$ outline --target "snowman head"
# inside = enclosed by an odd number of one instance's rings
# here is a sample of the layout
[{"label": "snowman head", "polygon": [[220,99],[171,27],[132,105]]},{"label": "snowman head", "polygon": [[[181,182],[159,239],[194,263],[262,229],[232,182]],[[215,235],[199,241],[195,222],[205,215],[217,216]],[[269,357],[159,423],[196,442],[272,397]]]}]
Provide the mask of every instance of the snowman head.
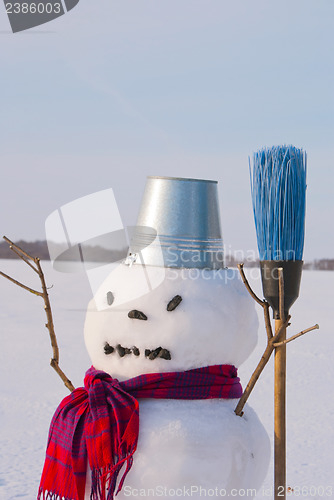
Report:
[{"label": "snowman head", "polygon": [[[131,258],[116,268],[105,280],[89,305],[85,325],[85,339],[87,348],[94,366],[121,380],[146,373],[188,370],[218,364],[232,364],[238,367],[250,354],[256,343],[257,329],[257,319],[253,304],[236,271],[224,268],[217,185],[217,181],[163,177],[148,177],[134,235],[131,244]],[[152,241],[148,232],[151,228],[157,237]]]},{"label": "snowman head", "polygon": [[[211,270],[207,269],[170,268],[164,269],[164,278],[157,287],[145,293],[140,292],[145,288],[147,271],[159,273],[159,268],[146,266],[120,264],[116,272],[112,273],[101,286],[95,298],[89,303],[85,325],[85,341],[93,366],[108,373],[113,377],[122,380],[146,373],[180,371],[218,364],[232,364],[238,367],[249,356],[256,344],[258,323],[253,303],[242,283],[236,270],[232,269]],[[97,308],[95,303],[104,301],[105,309]],[[132,298],[126,302],[127,291]]]}]

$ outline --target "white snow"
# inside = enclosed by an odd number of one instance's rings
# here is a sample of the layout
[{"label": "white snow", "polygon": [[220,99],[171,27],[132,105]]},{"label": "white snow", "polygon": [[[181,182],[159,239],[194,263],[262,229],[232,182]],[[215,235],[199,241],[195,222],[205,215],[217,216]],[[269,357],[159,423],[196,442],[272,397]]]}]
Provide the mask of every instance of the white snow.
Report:
[{"label": "white snow", "polygon": [[[0,369],[1,383],[0,406],[0,500],[18,499],[35,500],[43,464],[48,430],[53,413],[59,402],[69,392],[49,365],[51,352],[42,300],[6,281],[0,279],[0,324],[1,352]],[[330,272],[307,271],[303,273],[301,295],[292,309],[292,324],[289,335],[318,322],[321,330],[309,333],[288,345],[287,446],[287,484],[295,491],[288,497],[319,498],[332,497],[333,487],[332,466],[334,462],[333,439],[333,423],[334,403],[331,396],[334,371],[332,357],[334,340],[331,334],[329,301],[334,274]],[[86,306],[92,296],[86,275],[67,275],[54,272],[48,263],[43,263],[48,284],[55,286],[49,291],[52,304],[57,335],[60,348],[61,366],[76,386],[82,385],[84,373],[90,363],[83,341],[83,334]],[[273,390],[272,361],[263,373],[250,398],[250,404],[256,411],[272,439],[273,435]],[[0,262],[0,269],[10,275],[31,286],[39,287],[38,277],[21,261],[4,261]],[[254,352],[238,370],[244,387],[264,350],[266,338],[263,326],[262,311],[259,310],[260,328],[259,343]],[[257,498],[271,498],[273,467],[271,463],[264,485],[257,494]],[[251,283],[261,296],[261,287],[257,272],[250,270],[252,275]]]},{"label": "white snow", "polygon": [[[232,269],[222,269],[215,271],[196,269],[165,269],[165,279],[148,293],[141,293],[147,280],[141,265],[126,266],[120,263],[117,275],[113,272],[101,286],[98,295],[98,303],[111,291],[114,297],[114,302],[103,310],[97,310],[94,299],[90,303],[85,326],[85,341],[94,366],[109,373],[120,380],[146,373],[187,370],[215,364],[232,364],[238,367],[248,358],[256,345],[258,324],[253,302],[239,277],[238,272]],[[106,356],[103,349],[106,342],[115,348],[118,344],[131,349],[134,345],[140,349],[140,356],[129,354],[121,358],[116,351]],[[151,360],[145,357],[145,349],[153,350],[161,346],[171,352],[171,360],[159,359]],[[128,319],[128,312],[135,309],[141,311],[147,316],[147,320]],[[181,303],[172,311],[167,311],[167,303],[177,295],[182,297]],[[125,303],[123,296],[119,304],[119,295],[124,296],[124,283],[135,298]],[[154,268],[146,265],[145,269],[151,275]],[[155,268],[158,274],[160,268]]]},{"label": "white snow", "polygon": [[[134,462],[125,482],[125,486],[117,496],[118,500],[125,500],[131,491],[144,491],[149,498],[155,498],[149,491],[170,490],[189,491],[196,486],[207,492],[216,488],[227,491],[244,488],[259,488],[267,468],[270,453],[268,439],[254,411],[248,406],[245,410],[245,417],[237,417],[234,412],[236,404],[233,400],[223,401],[219,400],[199,401],[165,400],[140,400],[140,423],[138,447],[134,457]],[[191,498],[198,500],[204,495],[194,491]],[[167,500],[173,495],[158,495]]]},{"label": "white snow", "polygon": [[[258,325],[254,304],[236,271],[231,269],[212,271],[200,269],[163,269],[166,278],[157,286],[143,294],[149,276],[162,273],[162,268],[137,265],[129,266],[121,264],[101,285],[97,299],[98,304],[105,302],[108,293],[113,293],[114,301],[103,310],[97,310],[95,299],[90,303],[85,326],[86,345],[94,366],[121,380],[145,373],[179,371],[219,364],[232,364],[238,367],[251,353],[256,345]],[[140,419],[138,447],[134,459],[134,463],[125,483],[129,491],[137,490],[145,492],[166,488],[181,491],[199,485],[206,491],[216,488],[220,491],[230,491],[242,488],[258,489],[266,475],[270,454],[269,438],[254,411],[247,407],[242,418],[233,413],[237,401],[191,401],[183,400],[161,401],[140,401]],[[153,350],[162,346],[169,351],[171,359],[156,358],[152,360],[145,356],[145,349]],[[116,349],[112,353],[105,355],[104,348],[106,342],[115,348],[119,344],[130,349],[129,353],[121,357]],[[129,319],[128,312],[134,309],[144,312],[147,320]],[[173,311],[167,311],[167,305],[176,295],[183,299]],[[126,287],[134,297],[125,303]],[[134,345],[140,350],[139,356],[135,356],[131,351]],[[128,496],[125,489],[119,495],[120,500]],[[193,493],[192,498],[197,499],[203,495]],[[171,497],[166,493],[162,498]]]}]

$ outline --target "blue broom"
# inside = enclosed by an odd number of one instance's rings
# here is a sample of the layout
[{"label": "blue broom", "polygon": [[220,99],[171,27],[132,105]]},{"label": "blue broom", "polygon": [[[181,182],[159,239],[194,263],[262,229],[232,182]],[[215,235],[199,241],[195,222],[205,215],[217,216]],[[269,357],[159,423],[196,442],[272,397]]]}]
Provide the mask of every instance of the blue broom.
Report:
[{"label": "blue broom", "polygon": [[[280,146],[258,150],[253,157],[253,169],[250,164],[252,198],[260,260],[261,276],[264,296],[273,310],[275,321],[275,334],[279,334],[279,340],[284,342],[275,348],[275,388],[274,411],[274,500],[281,500],[286,498],[286,345],[284,341],[286,337],[286,320],[291,306],[298,297],[302,270],[302,258],[304,242],[305,217],[306,179],[306,155],[303,151],[292,146]],[[279,269],[283,269],[284,295],[284,304],[280,305],[279,295]]]},{"label": "blue broom", "polygon": [[250,164],[252,199],[260,261],[261,273],[264,296],[273,309],[275,319],[279,319],[279,313],[278,268],[283,268],[284,282],[284,312],[286,318],[290,308],[299,295],[299,291],[302,268],[302,259],[304,243],[306,195],[306,153],[290,145],[261,149],[253,155],[253,169]]}]

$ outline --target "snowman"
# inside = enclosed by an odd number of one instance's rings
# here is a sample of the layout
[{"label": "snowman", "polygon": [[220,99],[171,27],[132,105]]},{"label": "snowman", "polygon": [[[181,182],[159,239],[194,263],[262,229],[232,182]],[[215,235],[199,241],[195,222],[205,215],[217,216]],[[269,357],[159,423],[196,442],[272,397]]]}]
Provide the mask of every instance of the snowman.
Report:
[{"label": "snowman", "polygon": [[[233,412],[242,392],[237,370],[256,346],[258,325],[253,303],[235,270],[224,268],[216,182],[192,179],[149,177],[128,258],[117,266],[104,281],[88,306],[84,332],[86,346],[93,365],[86,375],[85,388],[74,391],[58,409],[51,425],[47,456],[54,455],[45,466],[43,477],[57,476],[56,483],[74,482],[73,499],[84,500],[112,499],[115,495],[121,500],[129,497],[168,498],[177,496],[194,498],[231,496],[238,498],[255,495],[266,475],[270,454],[269,438],[254,410],[246,404],[242,418]],[[72,498],[68,490],[52,491],[52,480],[42,483],[39,498]],[[71,437],[64,446],[63,437],[70,433]],[[61,474],[56,464],[62,463]],[[66,473],[73,466],[74,472]]]}]

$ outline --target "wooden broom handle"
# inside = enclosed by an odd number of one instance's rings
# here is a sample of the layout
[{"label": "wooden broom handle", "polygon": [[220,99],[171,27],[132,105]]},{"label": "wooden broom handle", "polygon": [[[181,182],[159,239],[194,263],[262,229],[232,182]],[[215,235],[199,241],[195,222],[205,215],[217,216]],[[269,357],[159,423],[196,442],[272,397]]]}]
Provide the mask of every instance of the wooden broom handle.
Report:
[{"label": "wooden broom handle", "polygon": [[[275,346],[274,366],[275,381],[274,384],[274,478],[275,500],[279,500],[286,499],[286,344],[284,343],[276,347]],[[278,341],[283,343],[286,338],[286,327],[283,326],[285,322],[284,305],[284,283],[283,268],[278,269],[279,283],[279,309],[280,319],[275,321],[275,334],[282,328]]]},{"label": "wooden broom handle", "polygon": [[[274,365],[275,378],[274,389],[274,459],[275,467],[274,476],[275,500],[281,500],[286,498],[286,343],[275,348]],[[275,332],[278,332],[285,320],[280,319],[275,321]],[[278,341],[282,341],[286,340],[286,328],[283,328]]]}]

